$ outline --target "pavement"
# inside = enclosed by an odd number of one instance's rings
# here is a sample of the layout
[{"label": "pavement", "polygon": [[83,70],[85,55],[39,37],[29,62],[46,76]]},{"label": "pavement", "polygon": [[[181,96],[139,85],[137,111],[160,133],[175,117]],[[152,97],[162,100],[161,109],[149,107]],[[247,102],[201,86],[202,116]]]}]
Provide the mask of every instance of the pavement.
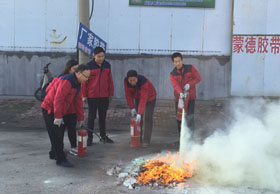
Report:
[{"label": "pavement", "polygon": [[[174,102],[167,100],[158,100],[156,105],[154,117],[154,125],[151,144],[149,147],[136,149],[130,148],[130,134],[129,119],[130,111],[126,104],[125,100],[115,99],[111,102],[108,112],[107,119],[107,131],[109,135],[115,142],[114,144],[104,144],[99,142],[98,138],[94,138],[94,145],[88,148],[86,157],[82,158],[76,156],[68,155],[69,161],[74,162],[75,168],[64,168],[56,165],[54,161],[48,158],[48,153],[50,146],[48,137],[41,114],[40,103],[32,98],[20,97],[0,97],[0,162],[1,166],[0,171],[0,194],[11,194],[15,193],[24,194],[52,193],[63,194],[89,194],[134,193],[235,193],[256,193],[275,194],[280,192],[248,187],[245,185],[242,187],[234,187],[214,185],[205,185],[198,183],[191,179],[187,181],[187,189],[178,187],[174,188],[154,188],[146,186],[140,187],[136,190],[130,190],[121,184],[115,176],[109,176],[106,174],[107,170],[117,165],[124,167],[130,163],[135,158],[151,154],[156,154],[166,150],[174,152],[178,151],[179,147],[179,139],[175,117]],[[194,136],[195,140],[198,144],[202,144],[207,137],[213,133],[216,129],[225,127],[225,123],[230,120],[227,99],[212,101],[196,101],[195,120],[197,130]],[[70,144],[67,135],[65,135],[64,143],[66,151],[70,149]]]}]

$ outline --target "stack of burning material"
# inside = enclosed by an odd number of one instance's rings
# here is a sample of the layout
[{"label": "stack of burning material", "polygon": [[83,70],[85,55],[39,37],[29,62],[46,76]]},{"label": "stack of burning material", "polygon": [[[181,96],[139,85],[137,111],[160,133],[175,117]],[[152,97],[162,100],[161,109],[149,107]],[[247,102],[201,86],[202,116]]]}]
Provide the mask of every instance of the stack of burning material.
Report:
[{"label": "stack of burning material", "polygon": [[179,183],[184,182],[189,178],[193,177],[193,168],[195,164],[195,162],[188,163],[184,161],[179,153],[172,155],[170,152],[165,156],[156,155],[158,156],[147,161],[144,165],[142,165],[141,169],[137,178],[137,184],[142,185],[151,185],[174,186]]},{"label": "stack of burning material", "polygon": [[177,184],[182,183],[187,181],[187,179],[192,177],[194,173],[194,168],[196,163],[195,161],[191,162],[185,162],[182,157],[179,153],[175,154],[169,153],[161,155],[160,154],[146,157],[147,158],[138,158],[132,161],[132,163],[125,168],[122,172],[118,174],[119,181],[121,181],[123,185],[131,189],[139,188],[139,186],[164,187],[175,187]]}]

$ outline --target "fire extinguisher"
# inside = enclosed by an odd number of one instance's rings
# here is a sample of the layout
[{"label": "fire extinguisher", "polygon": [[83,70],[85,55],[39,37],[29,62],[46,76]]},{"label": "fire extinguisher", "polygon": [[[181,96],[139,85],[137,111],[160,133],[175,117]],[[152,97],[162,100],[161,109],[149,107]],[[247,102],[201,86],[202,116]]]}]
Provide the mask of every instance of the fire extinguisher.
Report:
[{"label": "fire extinguisher", "polygon": [[[182,114],[184,106],[186,111],[187,108],[189,99],[189,96],[185,97],[187,98],[179,98],[177,111],[176,118],[179,122],[180,121],[182,120]],[[189,94],[187,93],[186,93],[187,95]]]},{"label": "fire extinguisher", "polygon": [[87,147],[87,143],[88,135],[86,130],[84,129],[79,129],[78,132],[78,156],[82,157],[86,156]]},{"label": "fire extinguisher", "polygon": [[141,146],[141,122],[136,123],[135,118],[131,118],[130,123],[131,140],[130,147],[135,148],[140,148]]}]

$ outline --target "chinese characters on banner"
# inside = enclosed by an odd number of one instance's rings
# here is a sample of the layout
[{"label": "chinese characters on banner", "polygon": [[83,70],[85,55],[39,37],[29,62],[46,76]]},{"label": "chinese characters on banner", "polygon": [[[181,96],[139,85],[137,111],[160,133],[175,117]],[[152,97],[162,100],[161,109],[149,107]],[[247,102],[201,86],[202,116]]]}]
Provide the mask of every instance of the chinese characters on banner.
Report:
[{"label": "chinese characters on banner", "polygon": [[215,8],[215,0],[129,0],[129,5],[136,6],[155,6],[180,7],[198,7],[211,8]]},{"label": "chinese characters on banner", "polygon": [[266,53],[279,54],[280,44],[280,36],[233,36],[232,45],[233,43],[233,53],[247,53],[251,54],[256,53]]},{"label": "chinese characters on banner", "polygon": [[81,22],[80,24],[78,36],[77,47],[79,49],[86,54],[90,56],[93,56],[93,52],[94,48],[98,46],[102,47],[105,51],[106,53],[106,47],[107,43],[95,34],[89,29],[84,25]]}]

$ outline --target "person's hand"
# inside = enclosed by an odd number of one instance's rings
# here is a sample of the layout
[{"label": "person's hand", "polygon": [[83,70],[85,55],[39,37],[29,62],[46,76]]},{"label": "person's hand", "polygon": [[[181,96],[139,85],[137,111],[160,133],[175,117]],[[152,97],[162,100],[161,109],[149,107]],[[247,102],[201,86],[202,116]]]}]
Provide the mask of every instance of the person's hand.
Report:
[{"label": "person's hand", "polygon": [[135,123],[139,123],[141,120],[141,114],[137,114],[136,119],[135,121],[137,122]]},{"label": "person's hand", "polygon": [[82,121],[78,121],[78,124],[79,128],[86,126],[85,125],[85,123],[83,119]]},{"label": "person's hand", "polygon": [[181,99],[184,98],[184,93],[180,93],[179,99],[180,97]]},{"label": "person's hand", "polygon": [[61,118],[55,118],[53,124],[58,126],[59,128],[63,123],[64,125],[63,119]]},{"label": "person's hand", "polygon": [[134,108],[132,109],[131,110],[131,117],[135,117],[137,114],[136,109]]},{"label": "person's hand", "polygon": [[184,89],[186,91],[188,91],[190,89],[190,85],[189,84],[185,84]]},{"label": "person's hand", "polygon": [[87,97],[83,97],[83,99],[82,99],[84,103],[87,103],[88,102],[88,98]]}]

